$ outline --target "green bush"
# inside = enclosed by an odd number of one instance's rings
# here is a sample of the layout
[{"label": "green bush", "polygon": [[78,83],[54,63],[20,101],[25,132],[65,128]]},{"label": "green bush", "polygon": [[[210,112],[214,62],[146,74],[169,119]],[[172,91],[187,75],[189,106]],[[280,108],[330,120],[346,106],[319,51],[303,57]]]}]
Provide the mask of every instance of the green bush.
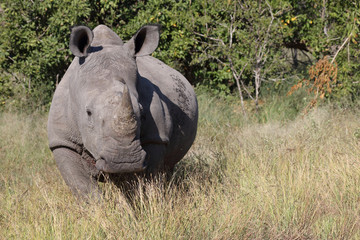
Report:
[{"label": "green bush", "polygon": [[5,0],[0,7],[4,10],[1,15],[2,29],[0,36],[0,42],[1,50],[0,61],[1,71],[0,76],[2,101],[6,101],[15,95],[20,94],[23,96],[16,96],[17,105],[24,108],[40,108],[50,102],[55,83],[64,73],[70,61],[68,48],[69,26],[79,23],[90,14],[90,9],[85,1],[77,0],[67,0],[55,1],[51,0],[37,1],[17,0],[15,1]]},{"label": "green bush", "polygon": [[[159,47],[153,55],[181,72],[194,85],[205,86],[215,94],[224,96],[237,94],[239,87],[245,99],[265,97],[269,85],[284,88],[296,83],[295,79],[306,79],[308,67],[325,56],[335,57],[338,65],[338,81],[331,94],[325,97],[338,101],[345,98],[354,101],[360,94],[359,68],[358,57],[360,53],[359,44],[359,4],[356,0],[342,2],[309,0],[301,3],[293,0],[249,1],[216,1],[200,0],[194,1],[146,0],[57,0],[30,1],[26,0],[3,0],[0,6],[0,21],[1,25],[0,40],[0,108],[5,107],[23,108],[31,110],[47,108],[57,82],[61,79],[73,57],[68,49],[69,29],[72,25],[85,24],[92,28],[102,23],[110,27],[126,41],[143,25],[150,23],[162,24],[162,33]],[[241,84],[236,81],[236,75]]]}]

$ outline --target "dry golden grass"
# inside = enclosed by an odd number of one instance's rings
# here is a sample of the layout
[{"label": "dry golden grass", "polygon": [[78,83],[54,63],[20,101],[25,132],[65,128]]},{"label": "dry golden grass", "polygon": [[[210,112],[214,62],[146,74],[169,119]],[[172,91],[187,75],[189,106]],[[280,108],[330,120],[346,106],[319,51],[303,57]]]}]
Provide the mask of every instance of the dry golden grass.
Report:
[{"label": "dry golden grass", "polygon": [[29,116],[11,113],[0,113],[0,239],[360,239],[360,110],[342,110],[325,107],[315,110],[308,115],[291,121],[277,121],[260,124],[242,120],[240,115],[234,111],[235,106],[201,94],[200,99],[200,119],[197,139],[188,155],[178,166],[172,180],[168,182],[161,181],[147,182],[140,180],[127,195],[110,183],[102,184],[104,191],[104,201],[100,204],[80,202],[74,198],[60,176],[47,146],[46,129],[46,116],[36,114]]}]

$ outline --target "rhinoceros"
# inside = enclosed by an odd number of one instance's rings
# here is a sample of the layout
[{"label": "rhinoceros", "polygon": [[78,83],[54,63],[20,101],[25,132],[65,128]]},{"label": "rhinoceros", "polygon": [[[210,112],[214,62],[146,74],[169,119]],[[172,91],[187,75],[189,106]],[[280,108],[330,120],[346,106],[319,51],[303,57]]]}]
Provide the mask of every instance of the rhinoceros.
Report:
[{"label": "rhinoceros", "polygon": [[61,175],[74,194],[81,197],[96,197],[101,196],[97,181],[100,175],[109,174],[129,174],[142,173],[146,176],[172,170],[177,162],[183,158],[193,143],[196,135],[198,116],[198,107],[195,93],[191,85],[184,76],[161,61],[151,56],[158,46],[160,35],[160,25],[146,25],[140,28],[130,40],[124,43],[118,35],[105,25],[100,25],[92,30],[86,26],[76,26],[71,29],[69,48],[75,57],[55,90],[49,113],[48,124],[48,135],[49,145]]}]

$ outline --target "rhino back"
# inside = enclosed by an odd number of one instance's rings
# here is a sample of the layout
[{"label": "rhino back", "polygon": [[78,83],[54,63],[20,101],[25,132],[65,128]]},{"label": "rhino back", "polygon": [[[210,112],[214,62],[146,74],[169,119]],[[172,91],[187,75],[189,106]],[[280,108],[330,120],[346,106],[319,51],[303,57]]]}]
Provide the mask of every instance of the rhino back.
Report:
[{"label": "rhino back", "polygon": [[166,121],[171,121],[172,128],[169,134],[169,141],[165,160],[167,165],[173,166],[184,156],[191,146],[194,140],[196,135],[198,115],[198,107],[195,93],[191,85],[182,74],[168,66],[159,60],[150,56],[146,56],[144,57],[138,57],[137,60],[138,70],[143,79],[149,80],[153,85],[163,104],[165,104],[165,110],[168,111],[169,116],[165,116]]}]

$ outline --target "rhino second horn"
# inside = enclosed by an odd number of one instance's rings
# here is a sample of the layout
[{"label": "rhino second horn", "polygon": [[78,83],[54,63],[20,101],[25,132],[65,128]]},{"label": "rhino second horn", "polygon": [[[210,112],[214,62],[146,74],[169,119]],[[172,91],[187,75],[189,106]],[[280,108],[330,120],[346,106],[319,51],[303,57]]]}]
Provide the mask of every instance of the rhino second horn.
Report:
[{"label": "rhino second horn", "polygon": [[122,97],[121,102],[115,111],[114,122],[113,127],[116,132],[123,135],[132,135],[136,134],[137,127],[137,123],[136,119],[131,100],[131,97],[127,86],[125,84]]}]

